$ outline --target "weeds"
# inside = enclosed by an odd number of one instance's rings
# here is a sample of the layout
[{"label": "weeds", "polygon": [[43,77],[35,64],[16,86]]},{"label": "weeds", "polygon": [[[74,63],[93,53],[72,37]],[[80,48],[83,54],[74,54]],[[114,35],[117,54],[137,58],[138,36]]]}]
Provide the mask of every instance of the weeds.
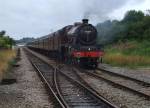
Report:
[{"label": "weeds", "polygon": [[13,59],[15,56],[16,55],[15,50],[9,50],[11,49],[7,50],[0,50],[0,77],[2,77],[3,73],[6,72],[10,65],[12,65],[13,61],[14,63]]},{"label": "weeds", "polygon": [[146,41],[138,43],[139,42],[131,41],[133,42],[124,43],[120,43],[118,44],[107,48],[106,51],[104,58],[104,62],[112,65],[132,67],[145,66],[150,66],[150,42]]}]

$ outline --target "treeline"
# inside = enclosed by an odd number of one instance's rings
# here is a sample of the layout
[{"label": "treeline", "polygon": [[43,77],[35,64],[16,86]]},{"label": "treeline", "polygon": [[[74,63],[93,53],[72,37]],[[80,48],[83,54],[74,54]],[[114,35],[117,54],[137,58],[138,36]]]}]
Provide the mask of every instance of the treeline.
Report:
[{"label": "treeline", "polygon": [[97,24],[96,29],[97,27],[99,37],[98,42],[99,40],[99,43],[107,44],[108,43],[112,43],[120,41],[137,40],[135,41],[149,40],[150,42],[150,11],[147,11],[147,14],[146,14],[141,11],[131,10],[127,12],[124,17],[121,21],[115,20],[112,21],[108,20],[102,23]]},{"label": "treeline", "polygon": [[4,30],[0,32],[0,49],[7,48],[11,48],[13,44],[14,45],[15,44],[14,40],[8,36],[7,36],[5,31]]},{"label": "treeline", "polygon": [[35,40],[35,38],[31,37],[32,38],[28,37],[25,37],[19,40],[15,40],[16,44],[25,44],[29,42],[31,42]]}]

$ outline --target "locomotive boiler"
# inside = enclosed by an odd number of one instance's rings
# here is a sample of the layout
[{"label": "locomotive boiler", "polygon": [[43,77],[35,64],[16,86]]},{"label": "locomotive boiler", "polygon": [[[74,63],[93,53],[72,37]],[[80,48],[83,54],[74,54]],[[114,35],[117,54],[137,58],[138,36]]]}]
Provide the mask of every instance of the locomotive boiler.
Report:
[{"label": "locomotive boiler", "polygon": [[27,45],[29,48],[47,55],[47,56],[56,58],[59,60],[64,61],[68,63],[83,65],[88,66],[97,67],[99,58],[102,58],[103,54],[103,51],[101,45],[98,45],[96,41],[97,39],[97,31],[96,29],[93,25],[88,23],[88,19],[83,19],[82,22],[78,22],[73,25],[69,25],[55,32],[40,38],[35,40],[35,41],[28,43]]}]

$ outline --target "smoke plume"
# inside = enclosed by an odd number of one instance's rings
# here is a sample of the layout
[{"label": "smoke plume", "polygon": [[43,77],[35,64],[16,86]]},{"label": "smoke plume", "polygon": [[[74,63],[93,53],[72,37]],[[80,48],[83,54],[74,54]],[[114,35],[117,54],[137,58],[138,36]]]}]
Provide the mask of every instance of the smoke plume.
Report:
[{"label": "smoke plume", "polygon": [[124,5],[129,2],[135,3],[139,3],[142,1],[140,0],[93,0],[85,1],[86,0],[82,1],[82,3],[84,7],[84,11],[83,18],[93,19],[97,19],[98,20],[103,21],[107,19],[108,19],[109,14],[115,10],[120,8]]}]

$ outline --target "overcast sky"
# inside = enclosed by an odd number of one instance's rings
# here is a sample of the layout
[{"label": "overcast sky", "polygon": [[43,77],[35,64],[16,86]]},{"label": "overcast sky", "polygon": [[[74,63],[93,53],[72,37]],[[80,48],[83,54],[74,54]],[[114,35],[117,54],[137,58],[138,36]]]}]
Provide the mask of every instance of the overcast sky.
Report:
[{"label": "overcast sky", "polygon": [[125,12],[128,10],[132,9],[141,10],[145,11],[145,10],[149,9],[150,4],[150,0],[0,0],[0,30],[6,30],[7,34],[8,35],[9,35],[15,39],[19,39],[25,37],[40,37],[44,35],[48,34],[53,31],[55,31],[67,25],[72,24],[75,22],[79,22],[83,18],[88,18],[90,19],[90,23],[94,24],[94,25],[105,20],[110,19],[117,19],[119,20],[123,18]]}]

